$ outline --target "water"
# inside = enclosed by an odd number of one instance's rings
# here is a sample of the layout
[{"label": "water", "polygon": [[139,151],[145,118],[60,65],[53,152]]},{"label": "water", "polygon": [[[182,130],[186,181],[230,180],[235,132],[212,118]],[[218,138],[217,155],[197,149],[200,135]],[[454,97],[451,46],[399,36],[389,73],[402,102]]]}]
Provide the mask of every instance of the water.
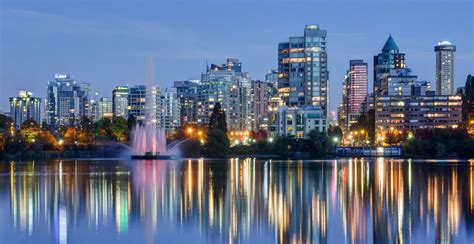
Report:
[{"label": "water", "polygon": [[29,242],[89,243],[94,242],[104,243],[115,241],[127,243],[154,242],[174,243],[179,242],[205,243],[216,242],[270,243],[291,241],[340,243],[349,242],[406,242],[419,243],[423,241],[474,243],[474,161],[401,161],[382,159],[368,161],[356,160],[310,161],[256,161],[252,159],[234,160],[224,161],[193,160],[175,161],[124,161],[110,160],[33,162],[0,162],[0,243]]},{"label": "water", "polygon": [[167,147],[166,138],[166,134],[164,129],[157,129],[155,125],[151,124],[142,125],[136,124],[136,125],[132,133],[132,141],[133,153],[137,155],[143,155],[149,152],[153,153],[157,153],[161,155],[167,154],[166,145]]}]

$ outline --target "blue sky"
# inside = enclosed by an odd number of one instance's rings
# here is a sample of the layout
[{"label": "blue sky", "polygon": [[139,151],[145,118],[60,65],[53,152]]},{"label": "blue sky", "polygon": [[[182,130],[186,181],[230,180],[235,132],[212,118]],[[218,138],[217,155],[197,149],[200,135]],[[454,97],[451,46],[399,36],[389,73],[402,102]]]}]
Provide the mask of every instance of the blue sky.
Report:
[{"label": "blue sky", "polygon": [[173,80],[198,79],[205,68],[205,62],[221,64],[227,57],[238,57],[243,63],[243,70],[250,72],[253,79],[263,79],[268,69],[277,67],[277,44],[291,36],[301,36],[305,24],[317,24],[328,31],[328,58],[330,74],[330,109],[335,110],[340,100],[341,92],[341,81],[347,69],[350,59],[365,59],[369,64],[369,86],[372,87],[372,57],[379,53],[388,35],[392,34],[401,51],[406,53],[407,64],[420,79],[434,81],[435,54],[432,47],[439,41],[446,39],[457,45],[455,79],[455,87],[462,86],[468,73],[474,74],[474,5],[472,1],[398,1],[394,3],[387,1],[253,1],[129,1],[96,0],[70,1],[44,0],[40,1],[2,0],[1,5],[0,38],[0,110],[8,111],[8,97],[16,95],[19,89],[30,89],[37,96],[44,98],[47,82],[57,73],[70,73],[79,81],[91,82],[93,91],[110,98],[114,85],[146,83],[146,52],[152,52],[155,57],[155,83],[163,87],[171,87]]}]

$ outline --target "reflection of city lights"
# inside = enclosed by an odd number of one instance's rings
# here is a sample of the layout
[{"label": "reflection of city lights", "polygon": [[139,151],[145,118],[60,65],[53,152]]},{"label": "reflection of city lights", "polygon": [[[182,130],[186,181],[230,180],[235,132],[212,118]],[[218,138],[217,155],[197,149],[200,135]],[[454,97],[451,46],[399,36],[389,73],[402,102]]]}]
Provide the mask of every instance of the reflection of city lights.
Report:
[{"label": "reflection of city lights", "polygon": [[[455,165],[449,165],[449,170],[424,170],[417,161],[403,161],[378,158],[374,161],[365,159],[334,160],[315,170],[304,161],[272,161],[260,162],[254,159],[244,159],[232,158],[223,168],[220,162],[209,162],[203,159],[180,162],[148,161],[132,166],[134,170],[124,170],[123,165],[105,169],[101,166],[89,167],[64,161],[44,166],[9,163],[1,173],[9,173],[6,198],[14,228],[22,234],[35,236],[42,228],[41,223],[51,223],[55,228],[52,232],[58,240],[71,241],[70,229],[78,228],[73,223],[88,223],[88,231],[100,230],[103,226],[112,227],[119,239],[123,234],[143,227],[146,237],[156,241],[162,223],[171,224],[179,231],[192,227],[203,235],[212,232],[228,242],[250,242],[255,234],[267,235],[279,242],[296,242],[305,243],[334,240],[332,235],[341,233],[347,242],[369,242],[374,231],[388,242],[397,242],[419,234],[427,228],[431,228],[429,234],[441,240],[458,241],[459,232],[465,231],[464,224],[465,213],[474,213],[474,161],[470,161],[468,172],[463,172]],[[42,166],[55,174],[45,177],[36,173]]]}]

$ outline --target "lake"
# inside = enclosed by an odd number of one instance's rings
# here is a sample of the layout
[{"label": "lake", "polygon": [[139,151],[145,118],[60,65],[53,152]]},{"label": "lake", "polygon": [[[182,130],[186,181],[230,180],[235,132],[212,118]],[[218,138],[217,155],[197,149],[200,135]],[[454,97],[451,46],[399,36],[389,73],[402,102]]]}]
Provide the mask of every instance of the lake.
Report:
[{"label": "lake", "polygon": [[395,160],[379,158],[375,159],[355,159],[287,161],[244,159],[216,160],[199,159],[162,161],[99,160],[69,160],[42,162],[0,162],[0,243],[26,242],[57,243],[153,242],[168,243],[177,242],[210,243],[232,242],[251,243],[326,242],[330,243],[361,242],[443,242],[474,243],[474,161],[443,160]]}]

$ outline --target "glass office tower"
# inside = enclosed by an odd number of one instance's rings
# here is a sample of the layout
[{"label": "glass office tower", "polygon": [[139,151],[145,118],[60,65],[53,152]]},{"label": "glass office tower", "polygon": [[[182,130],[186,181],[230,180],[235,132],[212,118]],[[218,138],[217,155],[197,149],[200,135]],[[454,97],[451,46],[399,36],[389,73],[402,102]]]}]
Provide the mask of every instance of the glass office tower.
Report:
[{"label": "glass office tower", "polygon": [[288,42],[279,43],[278,50],[278,85],[279,95],[287,106],[291,107],[306,106],[319,106],[323,109],[323,114],[327,116],[328,98],[328,90],[329,72],[327,69],[326,30],[322,30],[318,25],[307,25],[304,30],[304,36],[296,37],[290,37]]}]

